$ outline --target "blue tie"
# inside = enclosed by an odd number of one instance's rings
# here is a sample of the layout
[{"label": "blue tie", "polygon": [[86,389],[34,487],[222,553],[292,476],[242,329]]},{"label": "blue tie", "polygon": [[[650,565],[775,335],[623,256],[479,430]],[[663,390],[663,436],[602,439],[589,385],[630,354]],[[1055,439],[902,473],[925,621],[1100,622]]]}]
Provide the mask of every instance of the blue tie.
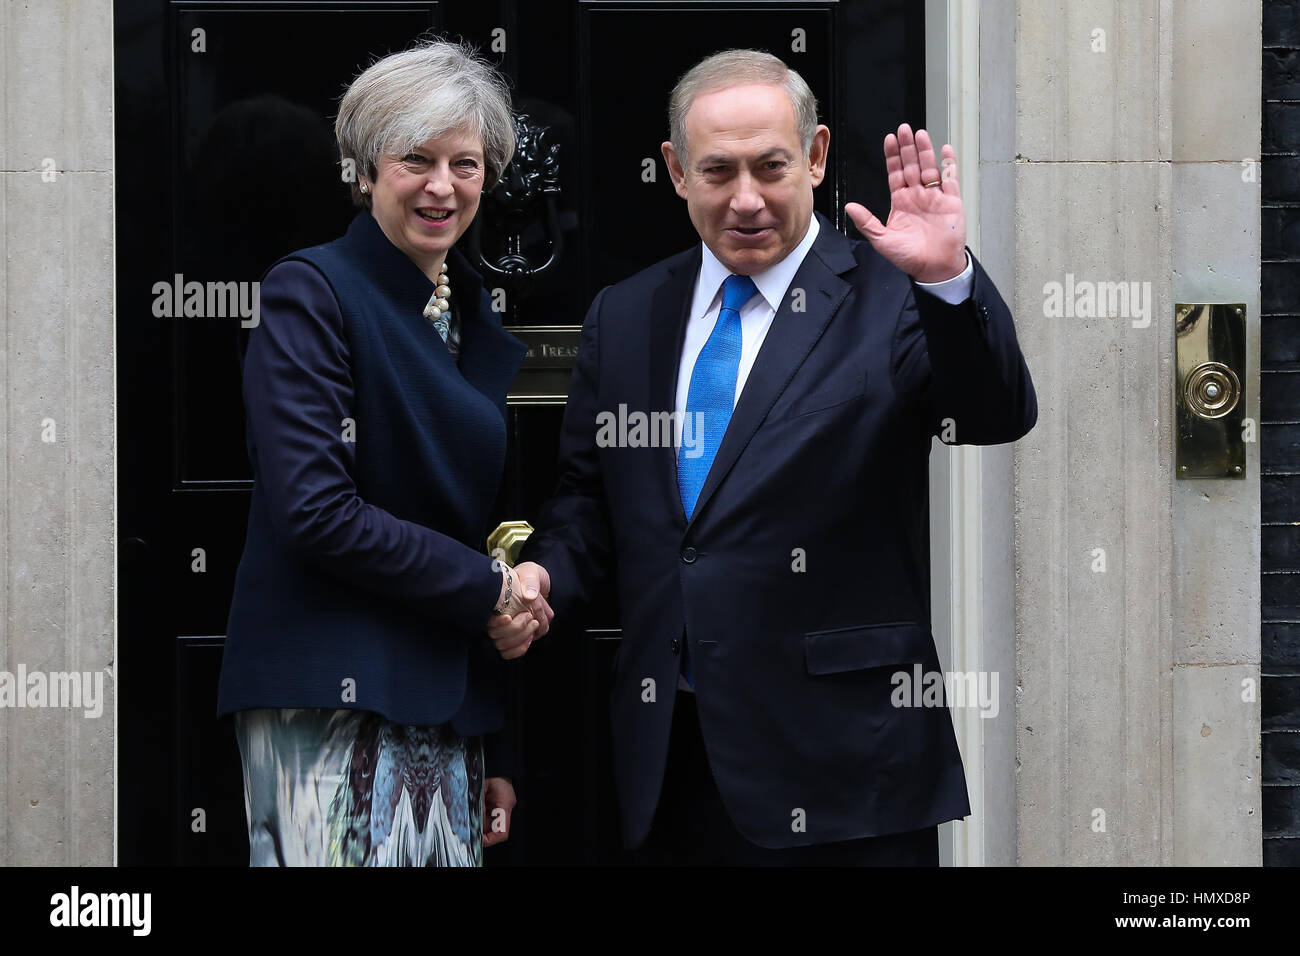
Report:
[{"label": "blue tie", "polygon": [[690,519],[731,416],[735,402],[735,388],[742,344],[742,336],[739,310],[758,290],[749,276],[730,275],[723,283],[723,302],[713,330],[695,362],[688,391],[684,430],[688,428],[695,441],[689,458],[685,440],[678,451],[678,483],[686,518]]},{"label": "blue tie", "polygon": [[[686,517],[690,519],[732,414],[735,401],[735,390],[742,345],[742,335],[739,311],[758,290],[749,276],[729,275],[723,284],[723,302],[713,330],[695,362],[690,379],[683,430],[689,429],[693,439],[692,458],[687,455],[687,444],[684,440],[678,450],[678,485]],[[692,670],[684,641],[683,646],[682,673],[694,687]]]}]

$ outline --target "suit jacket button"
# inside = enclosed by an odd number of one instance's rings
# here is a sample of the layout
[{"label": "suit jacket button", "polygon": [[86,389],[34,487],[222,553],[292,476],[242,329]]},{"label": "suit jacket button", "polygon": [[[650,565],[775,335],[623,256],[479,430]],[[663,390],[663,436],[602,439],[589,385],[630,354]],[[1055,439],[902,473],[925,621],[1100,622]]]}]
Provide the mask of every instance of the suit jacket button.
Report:
[{"label": "suit jacket button", "polygon": [[697,557],[697,550],[693,547],[686,547],[681,554],[681,558],[684,563],[693,563]]},{"label": "suit jacket button", "polygon": [[674,638],[671,642],[671,649],[674,655],[679,654],[681,645],[679,638]]}]

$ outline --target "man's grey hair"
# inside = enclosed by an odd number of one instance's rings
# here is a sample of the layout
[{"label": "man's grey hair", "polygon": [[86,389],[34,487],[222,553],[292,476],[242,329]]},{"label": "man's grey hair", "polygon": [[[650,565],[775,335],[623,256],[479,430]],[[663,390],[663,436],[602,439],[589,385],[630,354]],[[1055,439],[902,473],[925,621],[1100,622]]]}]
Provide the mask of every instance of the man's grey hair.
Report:
[{"label": "man's grey hair", "polygon": [[688,154],[685,127],[687,114],[696,96],[708,92],[747,84],[769,84],[782,86],[786,90],[795,112],[797,130],[804,156],[809,153],[817,125],[817,103],[814,95],[800,74],[774,55],[761,51],[745,49],[733,49],[717,53],[701,61],[684,74],[673,89],[669,102],[670,141],[682,165],[687,166]]},{"label": "man's grey hair", "polygon": [[[503,76],[466,44],[440,40],[430,40],[374,62],[351,83],[341,102],[334,129],[342,161],[353,160],[358,170],[374,181],[380,154],[403,156],[427,141],[459,129],[469,129],[482,139],[485,167],[485,190],[495,185],[515,151],[515,131],[509,89]],[[353,204],[371,208],[371,195],[361,193],[355,176],[351,184]]]}]

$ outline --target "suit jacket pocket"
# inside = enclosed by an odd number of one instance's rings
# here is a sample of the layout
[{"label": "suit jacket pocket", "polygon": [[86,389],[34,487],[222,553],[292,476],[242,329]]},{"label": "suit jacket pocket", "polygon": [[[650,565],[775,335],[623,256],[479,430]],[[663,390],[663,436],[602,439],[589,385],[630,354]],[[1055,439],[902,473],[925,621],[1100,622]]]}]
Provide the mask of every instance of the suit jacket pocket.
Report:
[{"label": "suit jacket pocket", "polygon": [[933,649],[931,634],[917,622],[890,622],[808,632],[803,637],[806,671],[812,675],[823,675],[883,666],[927,661]]},{"label": "suit jacket pocket", "polygon": [[825,386],[805,395],[799,396],[787,404],[773,409],[769,420],[781,420],[798,417],[838,406],[863,396],[866,391],[865,373],[860,372],[847,378]]}]

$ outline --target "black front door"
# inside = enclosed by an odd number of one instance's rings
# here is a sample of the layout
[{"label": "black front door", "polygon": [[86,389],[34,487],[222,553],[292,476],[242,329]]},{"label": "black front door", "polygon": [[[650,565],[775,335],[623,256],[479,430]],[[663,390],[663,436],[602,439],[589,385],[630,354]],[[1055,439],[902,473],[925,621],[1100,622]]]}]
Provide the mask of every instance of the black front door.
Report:
[{"label": "black front door", "polygon": [[[556,482],[555,450],[575,332],[597,290],[697,241],[658,151],[667,134],[666,97],[677,77],[702,56],[729,47],[767,48],[804,75],[832,132],[830,174],[816,194],[816,208],[841,224],[843,201],[857,199],[882,216],[889,209],[880,140],[901,122],[924,123],[924,26],[917,2],[666,2],[315,0],[285,2],[118,0],[115,5],[119,481],[119,854],[123,864],[240,864],[248,860],[241,774],[230,722],[213,718],[224,628],[244,535],[252,477],[244,445],[237,348],[255,319],[237,294],[281,254],[340,236],[352,214],[332,134],[332,119],[345,84],[374,59],[431,32],[469,40],[510,75],[516,111],[545,132],[541,147],[557,146],[558,169],[549,195],[512,220],[479,214],[480,247],[492,262],[513,253],[538,266],[557,250],[555,262],[531,282],[500,279],[506,322],[533,347],[510,398],[510,450],[495,513],[500,521],[531,518]],[[521,661],[517,698],[521,719],[517,809],[509,842],[487,853],[488,864],[618,862],[617,810],[608,776],[604,689],[620,622],[612,603],[556,628]],[[236,293],[194,296],[192,283]]]}]

